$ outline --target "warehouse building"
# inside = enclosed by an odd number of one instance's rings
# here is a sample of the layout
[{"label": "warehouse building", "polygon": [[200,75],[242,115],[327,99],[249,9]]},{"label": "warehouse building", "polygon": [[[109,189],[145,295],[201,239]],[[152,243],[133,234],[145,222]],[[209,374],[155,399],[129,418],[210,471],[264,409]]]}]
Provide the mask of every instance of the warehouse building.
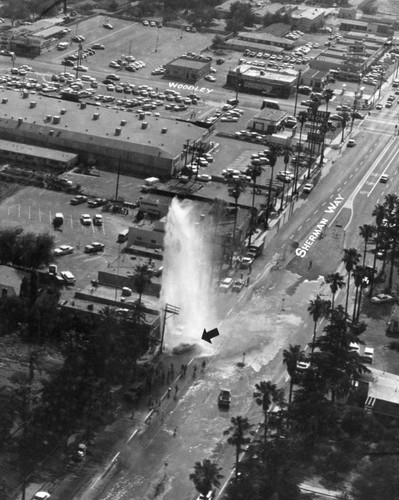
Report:
[{"label": "warehouse building", "polygon": [[165,178],[175,175],[183,168],[185,157],[182,147],[187,140],[194,144],[204,141],[210,132],[189,122],[145,115],[137,115],[120,110],[55,99],[37,95],[21,94],[5,89],[0,89],[0,135],[6,140],[69,152],[77,154],[81,162],[87,161],[89,157],[95,160],[98,167],[107,170],[118,170],[129,175],[155,176]]}]

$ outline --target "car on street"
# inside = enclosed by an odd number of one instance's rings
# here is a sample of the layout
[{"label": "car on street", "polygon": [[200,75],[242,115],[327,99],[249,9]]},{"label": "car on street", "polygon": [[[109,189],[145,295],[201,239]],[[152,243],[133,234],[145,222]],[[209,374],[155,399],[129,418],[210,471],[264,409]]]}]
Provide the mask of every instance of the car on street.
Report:
[{"label": "car on street", "polygon": [[383,108],[382,104],[377,104],[376,109],[377,110],[381,110]]},{"label": "car on street", "polygon": [[357,111],[356,111],[352,113],[352,117],[355,119],[362,119],[366,116]]},{"label": "car on street", "polygon": [[212,176],[207,174],[199,174],[197,178],[198,181],[207,182],[211,181],[212,180]]},{"label": "car on street", "polygon": [[304,185],[303,192],[307,194],[311,192],[313,188],[313,184],[312,183],[308,183]]},{"label": "car on street", "polygon": [[292,173],[281,171],[283,172],[279,172],[276,176],[277,179],[285,183],[291,183],[294,177],[294,174],[290,174]]},{"label": "car on street", "polygon": [[82,35],[75,35],[73,36],[72,37],[72,41],[80,43],[85,41],[85,37]]},{"label": "car on street", "polygon": [[99,252],[104,250],[105,246],[103,243],[96,242],[92,242],[91,244],[85,246],[84,252],[87,253],[94,253]]},{"label": "car on street", "polygon": [[385,294],[378,294],[370,299],[373,304],[378,304],[394,302],[396,300],[391,295]]},{"label": "car on street", "polygon": [[90,69],[86,66],[82,65],[77,65],[72,68],[76,71],[86,72]]},{"label": "car on street", "polygon": [[226,278],[222,280],[219,286],[219,290],[223,292],[227,292],[232,286],[234,281],[233,278]]},{"label": "car on street", "polygon": [[221,389],[218,398],[218,406],[221,408],[228,408],[230,407],[231,399],[231,394],[230,390],[226,389]]},{"label": "car on street", "polygon": [[211,82],[215,82],[216,80],[217,79],[213,76],[211,75],[207,75],[203,78],[206,80]]},{"label": "car on street", "polygon": [[245,281],[242,279],[237,279],[236,281],[235,279],[232,287],[232,291],[235,292],[239,292],[243,289],[245,285]]},{"label": "car on street", "polygon": [[85,457],[87,453],[87,445],[83,443],[80,443],[77,447],[74,457],[73,457],[75,461],[82,461]]},{"label": "car on street", "polygon": [[150,26],[153,27],[157,27],[157,26],[156,22],[152,21],[150,21]]},{"label": "car on street", "polygon": [[389,176],[387,174],[383,174],[382,176],[381,174],[380,181],[382,183],[387,183],[389,179]]},{"label": "car on street", "polygon": [[91,225],[92,221],[91,216],[88,214],[81,214],[80,221],[82,225]]},{"label": "car on street", "polygon": [[93,44],[91,48],[95,50],[104,50],[105,48],[105,46],[101,43],[97,43]]},{"label": "car on street", "polygon": [[73,205],[77,205],[85,203],[87,200],[87,196],[82,195],[78,195],[76,196],[70,200],[70,204]]},{"label": "car on street", "polygon": [[349,139],[348,143],[347,144],[348,147],[352,147],[356,146],[356,143],[354,139]]},{"label": "car on street", "polygon": [[391,108],[392,107],[392,103],[393,102],[389,101],[385,103],[385,107],[387,108]]},{"label": "car on street", "polygon": [[142,23],[144,26],[149,26],[149,21],[147,20],[143,20]]},{"label": "car on street", "polygon": [[245,256],[241,258],[240,264],[240,268],[245,269],[250,267],[253,263],[253,259],[251,257],[247,257]]},{"label": "car on street", "polygon": [[60,245],[60,246],[54,249],[54,256],[61,256],[69,254],[72,254],[74,250],[74,247],[70,245]]},{"label": "car on street", "polygon": [[38,491],[34,496],[32,500],[48,500],[50,497],[51,496],[50,493],[43,491]]}]

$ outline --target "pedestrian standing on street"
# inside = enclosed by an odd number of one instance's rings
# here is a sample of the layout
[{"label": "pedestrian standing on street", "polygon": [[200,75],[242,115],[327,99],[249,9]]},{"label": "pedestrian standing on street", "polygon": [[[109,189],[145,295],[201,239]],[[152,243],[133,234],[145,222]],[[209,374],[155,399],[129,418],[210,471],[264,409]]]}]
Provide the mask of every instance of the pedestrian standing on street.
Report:
[{"label": "pedestrian standing on street", "polygon": [[171,387],[168,387],[167,396],[169,399],[170,397],[171,391]]}]

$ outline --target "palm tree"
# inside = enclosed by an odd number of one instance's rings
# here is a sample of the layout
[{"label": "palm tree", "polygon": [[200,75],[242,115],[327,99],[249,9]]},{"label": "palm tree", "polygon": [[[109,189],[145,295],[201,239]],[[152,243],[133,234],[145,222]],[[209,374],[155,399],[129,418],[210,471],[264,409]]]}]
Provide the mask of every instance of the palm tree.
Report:
[{"label": "palm tree", "polygon": [[264,445],[266,446],[267,435],[268,421],[268,414],[271,404],[274,403],[278,405],[282,404],[284,400],[284,392],[282,389],[278,389],[276,384],[272,384],[269,380],[268,382],[262,381],[260,383],[255,385],[256,390],[253,394],[255,400],[258,405],[262,406],[262,410],[264,414]]},{"label": "palm tree", "polygon": [[[284,158],[284,166],[285,164],[284,172],[286,175],[287,171],[287,168],[289,161],[290,156],[292,155],[292,151],[290,147],[289,148],[288,146],[284,148],[283,156]],[[285,182],[283,182],[283,189],[281,199],[280,207],[280,211],[282,211],[284,202],[285,190]]]},{"label": "palm tree", "polygon": [[345,307],[345,313],[347,313],[349,297],[350,285],[350,281],[351,273],[355,266],[359,261],[361,256],[358,251],[354,247],[349,249],[344,249],[344,256],[342,260],[345,264],[345,268],[347,272],[347,289]]},{"label": "palm tree", "polygon": [[194,472],[190,474],[189,479],[193,482],[196,489],[205,498],[209,491],[220,486],[220,479],[224,476],[220,475],[221,467],[218,467],[217,463],[212,461],[208,459],[205,459],[201,462],[196,462],[194,466]]},{"label": "palm tree", "polygon": [[314,344],[316,340],[317,325],[318,321],[322,316],[326,316],[331,306],[331,301],[322,299],[318,294],[315,300],[310,300],[310,302],[307,310],[312,317],[314,322],[314,326],[312,346],[312,356],[314,351]]},{"label": "palm tree", "polygon": [[254,426],[250,423],[246,417],[238,416],[231,418],[231,424],[233,425],[223,432],[223,435],[228,435],[227,443],[235,447],[236,451],[235,470],[235,478],[237,481],[238,475],[238,469],[239,457],[243,447],[249,443],[251,439],[247,434],[252,434],[250,429]]},{"label": "palm tree", "polygon": [[331,309],[332,311],[334,310],[335,298],[337,292],[345,286],[344,277],[337,272],[335,273],[329,274],[326,279],[326,283],[330,284],[330,288],[332,293]]},{"label": "palm tree", "polygon": [[249,247],[251,244],[251,240],[252,232],[254,225],[254,216],[255,208],[254,210],[256,189],[257,189],[256,184],[257,178],[261,176],[264,169],[261,165],[252,165],[250,168],[250,172],[249,174],[254,185],[252,191],[252,196],[251,219],[249,235]]},{"label": "palm tree", "polygon": [[274,144],[273,143],[269,145],[269,165],[272,169],[271,178],[270,176],[268,195],[266,213],[266,227],[268,227],[268,223],[271,209],[271,205],[272,201],[271,202],[272,185],[274,174],[274,168],[276,164],[278,158],[282,153],[282,149],[280,145]]},{"label": "palm tree", "polygon": [[347,124],[350,120],[350,116],[348,112],[342,112],[341,117],[341,125],[342,129],[341,144],[344,140],[344,134]]},{"label": "palm tree", "polygon": [[150,269],[147,264],[142,265],[137,265],[135,268],[134,274],[132,278],[132,282],[134,287],[136,291],[139,295],[138,304],[140,309],[142,301],[142,295],[144,292],[146,286],[151,280],[152,273]]},{"label": "palm tree", "polygon": [[[373,277],[376,272],[376,267],[377,253],[380,245],[380,241],[383,225],[383,219],[384,221],[386,211],[384,206],[380,204],[377,204],[372,212],[372,216],[374,216],[376,221],[377,235],[376,233],[375,244],[373,263]],[[372,280],[370,286],[369,293],[369,297],[372,296],[374,284],[374,280]]]},{"label": "palm tree", "polygon": [[360,315],[361,298],[362,292],[361,294],[361,289],[364,283],[364,279],[366,274],[364,266],[356,265],[353,271],[352,275],[354,279],[354,283],[356,288],[355,297],[354,308],[353,306],[352,322],[355,323]]},{"label": "palm tree", "polygon": [[363,224],[365,225],[359,226],[359,234],[364,240],[363,261],[362,265],[364,268],[366,259],[367,251],[367,246],[370,239],[371,239],[375,232],[375,228],[373,225],[367,224]]},{"label": "palm tree", "polygon": [[238,201],[241,194],[245,191],[246,187],[246,180],[241,178],[237,179],[231,179],[229,182],[229,195],[233,197],[235,202],[235,213],[233,231],[233,244],[234,246],[235,239],[236,229],[238,210]]},{"label": "palm tree", "polygon": [[325,90],[324,88],[323,95],[324,99],[326,102],[326,112],[328,112],[329,103],[333,97],[334,96],[334,92],[332,89],[328,88],[326,88]]},{"label": "palm tree", "polygon": [[298,150],[295,165],[295,173],[294,188],[294,192],[297,193],[298,176],[299,172],[299,163],[301,155],[302,145],[302,136],[303,128],[308,118],[308,115],[306,111],[301,111],[298,115],[298,121],[300,125],[300,131],[299,135]]},{"label": "palm tree", "polygon": [[293,386],[296,382],[297,368],[297,364],[303,356],[303,352],[300,345],[291,345],[290,343],[288,350],[284,348],[283,355],[283,362],[286,366],[287,371],[290,378],[289,400],[288,402],[290,406],[292,399]]}]

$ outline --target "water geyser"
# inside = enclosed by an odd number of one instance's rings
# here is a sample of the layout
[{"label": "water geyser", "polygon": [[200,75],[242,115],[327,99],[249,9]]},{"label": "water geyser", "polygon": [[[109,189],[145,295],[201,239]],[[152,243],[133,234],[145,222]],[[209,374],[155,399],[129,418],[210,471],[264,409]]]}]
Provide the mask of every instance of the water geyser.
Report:
[{"label": "water geyser", "polygon": [[209,329],[215,328],[214,298],[211,279],[212,267],[212,226],[206,218],[202,216],[198,208],[192,201],[187,200],[179,201],[176,197],[172,202],[167,217],[165,230],[161,303],[163,308],[167,303],[180,309],[179,315],[168,317],[166,322],[165,343],[168,348],[173,347],[183,342],[201,342],[201,336],[204,328]]}]

